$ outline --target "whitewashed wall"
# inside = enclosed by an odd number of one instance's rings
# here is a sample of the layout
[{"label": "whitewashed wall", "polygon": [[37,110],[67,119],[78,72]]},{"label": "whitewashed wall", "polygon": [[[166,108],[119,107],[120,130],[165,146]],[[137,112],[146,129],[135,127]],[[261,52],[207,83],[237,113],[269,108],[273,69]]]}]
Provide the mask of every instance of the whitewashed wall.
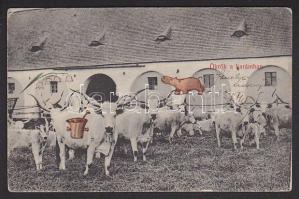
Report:
[{"label": "whitewashed wall", "polygon": [[[217,69],[229,79],[230,87],[231,91],[237,93],[237,92],[246,93],[246,84],[250,75],[257,69],[242,69],[236,70],[235,64],[254,64],[263,66],[272,65],[280,67],[289,74],[290,78],[292,75],[292,60],[291,56],[279,56],[281,57],[257,58],[233,59],[198,61],[170,62],[151,63],[141,64],[145,67],[115,68],[82,69],[71,69],[66,71],[60,70],[43,70],[21,71],[8,71],[8,77],[12,77],[19,81],[24,88],[35,76],[41,73],[55,72],[59,73],[64,72],[70,74],[74,80],[73,82],[66,82],[66,88],[70,88],[78,90],[80,89],[80,84],[84,84],[89,77],[95,74],[105,74],[112,78],[116,84],[116,89],[119,94],[125,94],[130,92],[133,84],[137,77],[148,71],[156,71],[162,74],[180,78],[190,77],[195,75],[200,69],[209,68],[213,65],[227,65],[226,69]],[[33,99],[27,94],[36,94],[36,87],[35,83],[26,90],[23,95],[24,99],[24,105],[27,106],[34,105]],[[285,81],[282,79],[278,79],[277,87],[280,85],[280,81]],[[229,69],[232,64],[234,69]],[[258,77],[257,81],[260,81],[260,75]],[[290,89],[293,85],[288,85]],[[86,89],[86,85],[82,89]],[[288,92],[292,92],[291,88]]]}]

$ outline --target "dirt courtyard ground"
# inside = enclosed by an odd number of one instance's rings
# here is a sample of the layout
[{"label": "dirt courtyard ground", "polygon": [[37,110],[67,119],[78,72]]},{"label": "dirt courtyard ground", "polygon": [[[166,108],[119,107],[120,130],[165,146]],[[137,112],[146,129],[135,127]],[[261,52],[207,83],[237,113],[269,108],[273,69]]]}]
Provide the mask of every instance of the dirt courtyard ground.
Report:
[{"label": "dirt courtyard ground", "polygon": [[174,143],[170,144],[162,141],[158,141],[154,144],[150,146],[147,157],[148,162],[142,162],[141,152],[138,162],[134,164],[129,142],[124,143],[128,150],[127,155],[122,147],[118,147],[113,155],[111,168],[112,174],[112,178],[104,177],[103,158],[95,160],[91,168],[88,176],[83,176],[85,166],[86,154],[86,150],[77,150],[75,159],[66,162],[67,171],[59,171],[55,163],[54,149],[49,148],[45,151],[44,158],[44,167],[42,171],[36,172],[31,150],[27,149],[15,149],[10,156],[8,160],[8,185],[10,191],[121,191],[286,191],[290,190],[292,137],[290,131],[283,130],[280,141],[275,141],[274,136],[269,135],[261,138],[261,149],[257,150],[253,147],[245,147],[243,151],[239,149],[233,152],[231,139],[227,138],[223,138],[223,148],[216,147],[216,139],[214,133],[205,132],[203,136],[197,135],[192,137],[186,136],[176,138]]}]

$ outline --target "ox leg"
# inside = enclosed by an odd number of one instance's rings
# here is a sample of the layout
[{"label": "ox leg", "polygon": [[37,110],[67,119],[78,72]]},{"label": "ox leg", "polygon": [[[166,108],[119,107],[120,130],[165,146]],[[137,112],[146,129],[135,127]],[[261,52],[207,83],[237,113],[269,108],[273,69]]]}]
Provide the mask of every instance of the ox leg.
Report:
[{"label": "ox leg", "polygon": [[274,125],[274,132],[276,136],[277,140],[279,137],[279,130],[278,125]]},{"label": "ox leg", "polygon": [[263,132],[263,136],[266,137],[267,136],[266,131],[265,129]]},{"label": "ox leg", "polygon": [[259,141],[260,133],[256,131],[255,134],[254,138],[255,140],[256,145],[256,149],[259,149]]},{"label": "ox leg", "polygon": [[240,140],[240,145],[241,151],[243,149],[243,145],[246,138],[246,134],[244,135],[243,136]]},{"label": "ox leg", "polygon": [[88,148],[87,151],[87,157],[86,168],[84,172],[84,175],[87,175],[90,167],[93,161],[93,157],[95,152],[96,147],[94,143],[91,143]]},{"label": "ox leg", "polygon": [[114,137],[113,142],[112,140],[110,151],[108,155],[108,156],[105,157],[104,165],[105,169],[105,174],[106,176],[110,176],[110,174],[109,170],[111,162],[112,156],[114,152],[115,146],[117,142],[118,138],[118,134],[115,134]]},{"label": "ox leg", "polygon": [[143,159],[143,161],[146,161],[146,154],[150,141],[146,142],[143,142],[142,145]]},{"label": "ox leg", "polygon": [[66,151],[65,147],[65,143],[64,143],[62,138],[58,140],[60,141],[58,143],[59,147],[59,150],[60,148],[59,153],[60,159],[59,170],[64,170],[66,169],[65,162],[66,157],[65,156],[65,149]]},{"label": "ox leg", "polygon": [[173,127],[172,126],[171,131],[169,138],[169,143],[173,143],[172,142],[175,132],[175,128]]},{"label": "ox leg", "polygon": [[238,149],[237,148],[236,144],[237,142],[236,131],[232,131],[232,138],[234,150]]},{"label": "ox leg", "polygon": [[244,125],[242,127],[242,132],[243,136],[240,140],[240,148],[243,149],[243,145],[246,138],[248,134],[248,128],[247,131]]},{"label": "ox leg", "polygon": [[39,168],[41,171],[42,167],[42,161],[43,155],[43,151],[42,149],[39,153]]},{"label": "ox leg", "polygon": [[137,144],[137,138],[130,138],[131,145],[133,153],[134,158],[134,162],[138,161],[137,160],[137,155],[138,151]]},{"label": "ox leg", "polygon": [[100,159],[101,155],[101,153],[96,151],[95,154],[95,158]]},{"label": "ox leg", "polygon": [[40,165],[40,147],[38,143],[32,143],[32,152],[33,154],[36,167],[36,168],[39,172],[40,168],[41,170]]},{"label": "ox leg", "polygon": [[75,155],[75,151],[73,149],[69,149],[68,153],[69,155],[68,161],[69,160],[70,160],[74,159]]},{"label": "ox leg", "polygon": [[189,133],[190,136],[193,136],[194,134],[194,130],[190,130]]},{"label": "ox leg", "polygon": [[203,135],[203,133],[200,127],[198,130],[201,136]]},{"label": "ox leg", "polygon": [[266,129],[265,129],[260,125],[259,124],[259,128],[260,136],[262,133],[265,138],[266,136]]},{"label": "ox leg", "polygon": [[177,130],[177,136],[180,137],[182,136],[181,128]]},{"label": "ox leg", "polygon": [[105,157],[105,163],[104,161],[105,166],[104,164],[105,170],[105,174],[106,176],[110,176],[109,167],[110,169],[111,159],[114,151],[115,145],[117,143],[113,142],[111,145],[110,154],[109,152],[108,156]]},{"label": "ox leg", "polygon": [[220,138],[220,129],[217,125],[216,127],[216,134],[217,142],[219,149],[221,147]]}]

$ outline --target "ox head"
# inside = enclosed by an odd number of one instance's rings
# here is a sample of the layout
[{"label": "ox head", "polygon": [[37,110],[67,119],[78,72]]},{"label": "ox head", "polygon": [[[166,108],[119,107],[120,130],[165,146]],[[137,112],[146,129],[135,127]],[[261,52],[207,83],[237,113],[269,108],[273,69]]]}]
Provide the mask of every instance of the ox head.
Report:
[{"label": "ox head", "polygon": [[173,85],[176,83],[177,79],[178,78],[174,78],[169,76],[162,76],[161,81],[166,84],[170,84]]},{"label": "ox head", "polygon": [[118,97],[118,99],[116,102],[112,102],[106,101],[102,103],[98,113],[99,114],[102,116],[106,133],[111,134],[114,132],[115,128],[116,119],[117,115],[121,114],[124,112],[124,108],[127,106],[131,106],[130,105],[132,101],[140,91],[133,96],[126,95],[121,97]]},{"label": "ox head", "polygon": [[46,142],[47,139],[51,128],[52,128],[52,124],[48,121],[46,117],[42,118],[40,118],[46,122],[44,124],[43,122],[35,127],[35,128],[39,130],[40,136],[43,142]]},{"label": "ox head", "polygon": [[119,113],[116,103],[114,103],[106,101],[101,104],[101,108],[100,112],[98,112],[102,117],[103,118],[104,126],[106,133],[111,134],[114,132],[115,128],[116,117]]},{"label": "ox head", "polygon": [[[152,139],[154,135],[154,130],[155,126],[154,121],[152,117],[153,116],[147,115],[146,114],[142,129],[142,135],[147,135],[147,137],[148,139]],[[146,140],[148,141],[150,140]]]}]

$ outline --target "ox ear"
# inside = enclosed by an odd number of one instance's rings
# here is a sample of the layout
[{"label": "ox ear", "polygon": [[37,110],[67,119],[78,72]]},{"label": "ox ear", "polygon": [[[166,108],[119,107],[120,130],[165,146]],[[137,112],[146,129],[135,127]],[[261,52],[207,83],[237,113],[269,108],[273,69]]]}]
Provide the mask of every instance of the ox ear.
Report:
[{"label": "ox ear", "polygon": [[124,109],[119,108],[117,109],[116,110],[116,115],[122,114],[124,111]]}]

